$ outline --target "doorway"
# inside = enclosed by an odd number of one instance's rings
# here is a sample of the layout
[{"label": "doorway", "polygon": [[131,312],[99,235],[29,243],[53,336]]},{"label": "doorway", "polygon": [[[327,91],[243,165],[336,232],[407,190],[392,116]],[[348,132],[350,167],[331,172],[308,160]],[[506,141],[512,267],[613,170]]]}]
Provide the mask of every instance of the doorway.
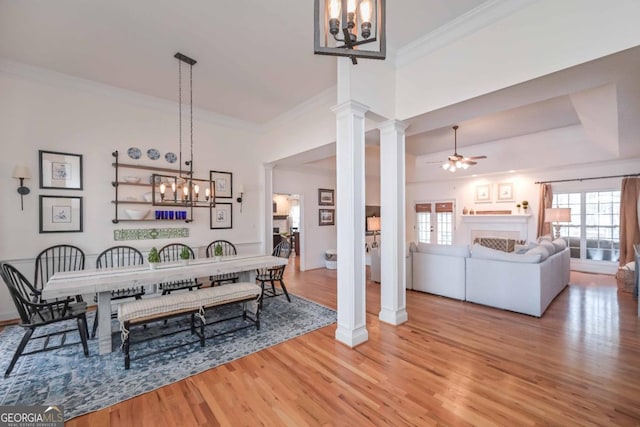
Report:
[{"label": "doorway", "polygon": [[302,228],[301,225],[301,196],[298,194],[293,194],[273,193],[272,198],[273,230],[273,245],[274,247],[284,239],[290,240],[291,248],[290,263],[292,268],[296,271],[300,271],[301,239]]}]

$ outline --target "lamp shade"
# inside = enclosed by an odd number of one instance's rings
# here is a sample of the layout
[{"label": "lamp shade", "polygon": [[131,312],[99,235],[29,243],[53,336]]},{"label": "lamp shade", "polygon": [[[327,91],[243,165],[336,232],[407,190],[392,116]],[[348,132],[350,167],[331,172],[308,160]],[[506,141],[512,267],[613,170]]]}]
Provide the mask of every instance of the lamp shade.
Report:
[{"label": "lamp shade", "polygon": [[377,217],[373,216],[371,217],[367,217],[367,230],[370,231],[380,231],[381,228],[380,217]]},{"label": "lamp shade", "polygon": [[243,184],[239,184],[237,189],[237,193],[244,193],[244,186]]},{"label": "lamp shade", "polygon": [[18,179],[23,178],[27,179],[32,177],[31,176],[30,170],[26,165],[22,165],[18,164],[14,168],[12,177]]},{"label": "lamp shade", "polygon": [[571,208],[545,208],[545,222],[571,222]]}]

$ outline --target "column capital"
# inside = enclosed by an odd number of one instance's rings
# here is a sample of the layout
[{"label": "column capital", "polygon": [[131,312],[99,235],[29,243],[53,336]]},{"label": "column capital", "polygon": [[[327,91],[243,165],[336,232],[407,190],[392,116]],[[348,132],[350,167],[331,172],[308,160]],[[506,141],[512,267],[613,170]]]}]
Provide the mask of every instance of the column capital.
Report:
[{"label": "column capital", "polygon": [[337,116],[343,114],[348,113],[352,113],[363,116],[368,110],[369,112],[369,107],[356,101],[352,100],[347,101],[343,102],[332,107],[331,109]]},{"label": "column capital", "polygon": [[390,119],[379,124],[377,127],[381,132],[386,131],[393,131],[402,132],[406,130],[409,126],[409,125],[402,121],[395,119]]}]

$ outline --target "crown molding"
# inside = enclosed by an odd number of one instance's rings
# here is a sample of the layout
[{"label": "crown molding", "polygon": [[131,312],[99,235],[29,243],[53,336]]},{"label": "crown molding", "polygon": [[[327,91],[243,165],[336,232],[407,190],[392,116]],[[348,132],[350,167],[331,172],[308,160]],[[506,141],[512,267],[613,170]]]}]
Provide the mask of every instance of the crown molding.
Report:
[{"label": "crown molding", "polygon": [[[0,73],[14,76],[35,82],[67,89],[79,90],[85,92],[112,98],[125,103],[166,113],[175,114],[177,102],[168,100],[105,84],[34,66],[8,60],[0,57]],[[260,128],[257,124],[222,115],[198,108],[193,108],[194,120],[252,132],[258,132]]]},{"label": "crown molding", "polygon": [[335,105],[337,98],[337,86],[335,85],[327,89],[312,97],[300,104],[264,124],[261,128],[261,132],[265,133],[273,129],[291,122],[316,108],[323,106],[327,106],[327,109]]},{"label": "crown molding", "polygon": [[540,0],[490,0],[447,23],[422,37],[398,49],[395,60],[395,67],[402,67],[426,55],[502,19]]}]

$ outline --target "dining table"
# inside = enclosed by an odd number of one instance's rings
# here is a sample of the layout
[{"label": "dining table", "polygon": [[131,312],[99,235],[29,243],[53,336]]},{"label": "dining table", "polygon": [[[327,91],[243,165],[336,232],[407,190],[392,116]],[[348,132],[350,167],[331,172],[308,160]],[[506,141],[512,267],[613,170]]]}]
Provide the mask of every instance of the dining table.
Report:
[{"label": "dining table", "polygon": [[48,281],[42,291],[42,299],[49,299],[71,297],[78,295],[97,294],[98,308],[98,339],[99,353],[104,354],[112,352],[111,292],[119,290],[139,286],[150,286],[162,283],[230,273],[238,273],[240,282],[255,283],[256,270],[278,266],[286,265],[289,259],[268,255],[237,255],[223,257],[219,260],[212,258],[192,259],[186,265],[181,262],[158,263],[153,269],[148,265],[142,265],[112,268],[90,269],[55,273]]}]

